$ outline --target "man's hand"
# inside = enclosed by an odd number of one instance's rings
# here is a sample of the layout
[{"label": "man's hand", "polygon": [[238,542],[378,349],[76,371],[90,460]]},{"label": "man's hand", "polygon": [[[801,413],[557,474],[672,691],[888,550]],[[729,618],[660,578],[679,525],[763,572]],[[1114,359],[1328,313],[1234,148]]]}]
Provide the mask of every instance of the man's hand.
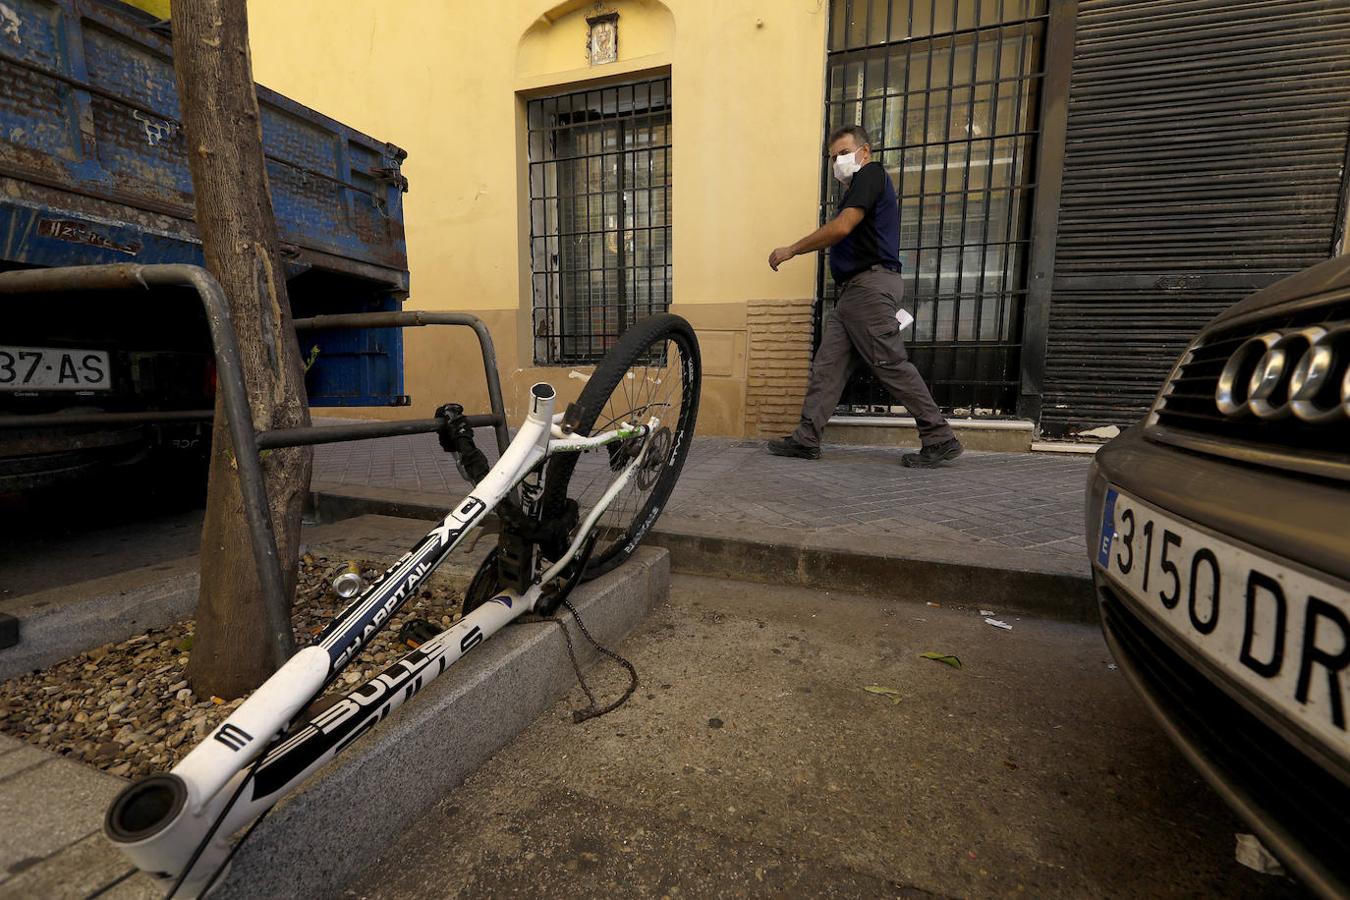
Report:
[{"label": "man's hand", "polygon": [[849,207],[840,212],[836,217],[822,226],[816,231],[789,247],[781,247],[773,250],[769,257],[769,266],[777,272],[779,265],[797,255],[818,251],[833,246],[850,234],[864,218],[863,210],[855,207]]}]

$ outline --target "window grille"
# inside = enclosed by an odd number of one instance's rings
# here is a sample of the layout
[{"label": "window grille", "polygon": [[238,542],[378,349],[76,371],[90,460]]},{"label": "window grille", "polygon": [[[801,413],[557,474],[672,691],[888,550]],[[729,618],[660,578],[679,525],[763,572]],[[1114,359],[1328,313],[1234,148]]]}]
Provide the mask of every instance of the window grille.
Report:
[{"label": "window grille", "polygon": [[631,323],[668,309],[671,301],[671,79],[664,78],[574,92],[528,102],[533,329],[537,365],[577,365],[597,362]]}]

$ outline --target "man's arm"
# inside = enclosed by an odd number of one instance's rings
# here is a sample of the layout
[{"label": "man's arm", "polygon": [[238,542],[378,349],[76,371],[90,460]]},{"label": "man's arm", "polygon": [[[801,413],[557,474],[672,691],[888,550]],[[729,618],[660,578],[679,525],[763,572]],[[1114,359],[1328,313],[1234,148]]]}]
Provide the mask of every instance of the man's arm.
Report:
[{"label": "man's arm", "polygon": [[789,246],[775,249],[769,256],[769,265],[776,272],[779,265],[795,256],[824,249],[836,244],[853,231],[864,218],[864,210],[856,207],[847,207],[834,218],[809,235]]}]

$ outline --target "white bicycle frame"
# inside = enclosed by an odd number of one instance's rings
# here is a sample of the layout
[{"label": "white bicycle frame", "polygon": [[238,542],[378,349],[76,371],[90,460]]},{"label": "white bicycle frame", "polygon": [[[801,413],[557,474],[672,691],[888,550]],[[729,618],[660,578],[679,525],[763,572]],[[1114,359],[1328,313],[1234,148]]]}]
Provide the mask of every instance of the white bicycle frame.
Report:
[{"label": "white bicycle frame", "polygon": [[229,838],[268,809],[473,648],[536,605],[544,588],[578,555],[595,523],[645,460],[650,440],[622,471],[579,526],[573,544],[522,594],[506,589],[308,721],[297,725],[295,719],[338,675],[474,527],[549,456],[559,452],[577,452],[644,436],[659,427],[659,419],[631,423],[589,438],[563,435],[552,386],[541,382],[531,389],[531,408],[523,426],[488,474],[427,536],[356,597],[311,646],[301,649],[167,774],[152,776],[126,788],[110,810],[105,830],[111,840],[142,871],[156,877],[168,891],[182,878],[176,893],[195,897],[218,881],[230,853]]}]

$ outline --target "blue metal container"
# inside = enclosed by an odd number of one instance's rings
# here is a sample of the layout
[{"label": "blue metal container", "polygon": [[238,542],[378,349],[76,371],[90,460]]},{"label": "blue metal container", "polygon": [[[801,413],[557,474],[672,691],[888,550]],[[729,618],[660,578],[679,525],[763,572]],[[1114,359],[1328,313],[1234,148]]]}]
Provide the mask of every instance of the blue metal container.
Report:
[{"label": "blue metal container", "polygon": [[[112,0],[5,0],[0,7],[0,262],[9,266],[59,266],[118,262],[202,263],[168,32],[151,17]],[[404,151],[373,139],[267,89],[257,87],[267,171],[288,273],[297,281],[291,297],[296,315],[399,309],[409,287],[402,207]],[[306,384],[313,405],[360,406],[407,402],[403,395],[402,336],[398,329],[300,335],[303,356],[320,347]],[[299,286],[318,280],[325,289],[306,291]]]}]

